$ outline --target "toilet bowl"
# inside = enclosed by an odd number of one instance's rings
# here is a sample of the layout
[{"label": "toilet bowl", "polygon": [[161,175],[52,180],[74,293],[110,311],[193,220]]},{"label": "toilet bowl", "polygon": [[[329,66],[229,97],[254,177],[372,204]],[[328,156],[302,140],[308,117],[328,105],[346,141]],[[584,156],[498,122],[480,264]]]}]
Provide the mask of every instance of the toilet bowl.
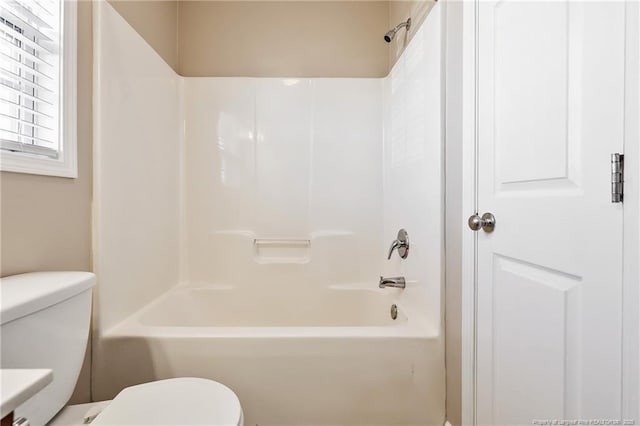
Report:
[{"label": "toilet bowl", "polygon": [[[16,417],[24,417],[34,426],[44,426],[67,404],[75,386],[83,361],[88,339],[91,309],[91,290],[96,281],[95,274],[83,272],[39,272],[12,276],[0,279],[2,295],[0,303],[1,368],[48,368],[53,370],[53,382],[15,410]],[[243,415],[240,401],[231,389],[215,381],[201,378],[175,378],[151,382],[125,388],[94,418],[91,425],[188,425],[243,426]]]},{"label": "toilet bowl", "polygon": [[243,424],[243,413],[238,398],[229,388],[215,381],[198,378],[174,378],[147,383],[126,388],[117,395],[114,399],[90,424],[95,425],[210,425],[239,426]]}]

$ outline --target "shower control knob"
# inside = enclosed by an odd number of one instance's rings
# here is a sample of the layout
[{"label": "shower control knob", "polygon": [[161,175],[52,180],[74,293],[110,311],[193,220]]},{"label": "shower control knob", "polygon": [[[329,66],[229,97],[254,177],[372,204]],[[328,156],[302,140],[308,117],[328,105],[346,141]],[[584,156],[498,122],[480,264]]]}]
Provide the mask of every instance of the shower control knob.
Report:
[{"label": "shower control knob", "polygon": [[485,232],[490,233],[495,229],[495,225],[496,221],[494,215],[488,212],[482,215],[481,217],[477,214],[470,216],[468,220],[468,225],[471,230],[476,231],[482,228]]},{"label": "shower control knob", "polygon": [[388,259],[391,259],[394,250],[397,250],[399,255],[402,259],[406,259],[409,253],[410,244],[408,234],[405,229],[400,229],[397,235],[397,238],[392,243],[389,249],[388,254]]}]

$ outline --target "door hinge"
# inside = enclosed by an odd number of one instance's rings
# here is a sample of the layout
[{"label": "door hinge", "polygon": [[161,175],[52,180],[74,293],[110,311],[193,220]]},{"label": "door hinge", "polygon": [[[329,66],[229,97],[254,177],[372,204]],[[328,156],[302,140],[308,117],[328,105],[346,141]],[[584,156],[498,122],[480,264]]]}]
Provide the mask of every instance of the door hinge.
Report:
[{"label": "door hinge", "polygon": [[623,202],[624,188],[624,155],[619,153],[612,153],[611,156],[611,203],[619,203]]}]

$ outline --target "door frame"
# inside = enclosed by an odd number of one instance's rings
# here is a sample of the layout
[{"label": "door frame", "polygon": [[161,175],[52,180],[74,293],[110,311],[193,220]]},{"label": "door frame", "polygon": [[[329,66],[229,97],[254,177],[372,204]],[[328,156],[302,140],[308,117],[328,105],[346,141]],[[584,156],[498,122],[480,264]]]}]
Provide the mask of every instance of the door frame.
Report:
[{"label": "door frame", "polygon": [[477,308],[476,289],[476,274],[477,264],[476,257],[477,233],[470,231],[466,223],[466,218],[477,212],[477,181],[476,177],[477,161],[477,93],[478,87],[477,80],[478,0],[461,1],[461,20],[458,28],[449,28],[450,31],[462,31],[461,55],[462,59],[462,96],[461,109],[462,121],[461,125],[462,163],[462,221],[459,225],[463,227],[462,238],[462,287],[461,291],[462,323],[461,337],[462,341],[462,387],[461,391],[462,407],[462,425],[475,425],[476,381],[476,312]]},{"label": "door frame", "polygon": [[624,133],[625,175],[623,222],[624,231],[623,238],[624,259],[623,264],[623,378],[622,409],[623,417],[640,421],[640,393],[638,389],[640,382],[640,353],[639,349],[640,339],[640,265],[640,202],[640,82],[637,76],[640,75],[640,4],[636,1],[626,0],[626,41],[625,64],[625,129]]},{"label": "door frame", "polygon": [[[626,14],[625,89],[625,129],[624,134],[625,174],[623,226],[624,230],[623,289],[623,306],[622,393],[621,410],[624,418],[640,421],[640,314],[639,310],[640,300],[640,183],[640,83],[637,78],[640,73],[640,4],[635,0],[625,0]],[[467,228],[466,218],[477,211],[477,158],[478,144],[477,121],[477,103],[478,83],[477,74],[478,6],[479,0],[461,0],[458,5],[462,10],[458,21],[448,21],[447,33],[461,32],[462,42],[458,52],[447,49],[447,54],[461,55],[462,101],[447,100],[448,104],[455,103],[460,105],[461,122],[462,206],[463,230],[461,245],[462,267],[462,289],[461,294],[462,328],[461,332],[462,346],[462,387],[461,392],[463,425],[475,425],[476,383],[476,355],[477,269],[476,251],[478,235]],[[450,0],[451,4],[458,0]]]}]

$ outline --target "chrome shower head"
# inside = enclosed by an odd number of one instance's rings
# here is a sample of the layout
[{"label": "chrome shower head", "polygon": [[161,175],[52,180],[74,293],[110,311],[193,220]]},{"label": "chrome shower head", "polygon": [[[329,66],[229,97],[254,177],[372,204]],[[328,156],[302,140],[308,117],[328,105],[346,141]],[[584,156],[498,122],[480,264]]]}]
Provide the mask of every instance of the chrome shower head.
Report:
[{"label": "chrome shower head", "polygon": [[384,39],[387,43],[390,43],[394,38],[397,31],[395,29],[389,31],[385,34]]},{"label": "chrome shower head", "polygon": [[393,29],[387,32],[384,37],[385,42],[390,43],[394,38],[399,30],[404,27],[408,33],[411,25],[411,18],[408,18],[408,20],[399,24]]}]

